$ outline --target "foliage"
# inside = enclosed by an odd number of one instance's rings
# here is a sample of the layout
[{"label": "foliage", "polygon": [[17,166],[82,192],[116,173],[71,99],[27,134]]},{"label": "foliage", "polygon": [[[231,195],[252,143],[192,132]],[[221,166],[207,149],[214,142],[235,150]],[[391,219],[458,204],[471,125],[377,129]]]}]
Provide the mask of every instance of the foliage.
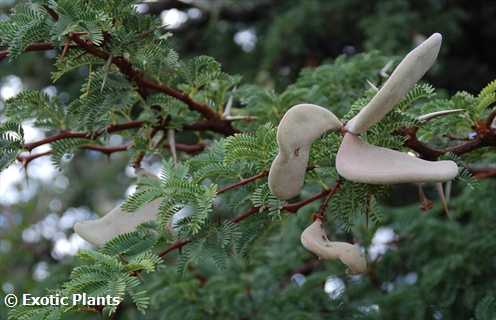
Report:
[{"label": "foliage", "polygon": [[[53,164],[65,173],[75,170],[78,178],[91,169],[87,163],[96,154],[85,155],[81,162],[71,159],[74,153],[86,148],[109,155],[123,151],[130,164],[137,168],[144,162],[162,167],[159,178],[138,174],[135,191],[120,205],[129,215],[151,201],[161,201],[157,220],[139,226],[136,231],[118,236],[99,249],[81,250],[77,258],[68,262],[47,291],[65,296],[83,292],[91,296],[112,295],[122,300],[121,305],[89,308],[19,307],[10,311],[8,319],[67,319],[93,317],[92,311],[116,317],[122,314],[134,319],[274,318],[357,319],[400,319],[404,318],[491,319],[495,314],[494,280],[495,226],[492,193],[494,181],[486,181],[477,186],[469,168],[494,163],[494,142],[482,140],[494,133],[486,122],[494,111],[496,81],[491,82],[477,94],[460,92],[450,95],[425,83],[417,84],[387,117],[363,135],[368,142],[396,150],[417,152],[406,143],[410,137],[401,130],[415,129],[416,137],[444,157],[456,160],[462,168],[458,179],[453,182],[450,217],[443,216],[439,205],[422,215],[417,205],[394,208],[390,202],[397,192],[413,194],[411,187],[375,186],[344,181],[337,174],[334,161],[342,136],[338,133],[326,134],[313,144],[303,192],[287,203],[272,196],[267,184],[267,173],[277,152],[277,123],[290,106],[304,102],[322,105],[347,121],[365,106],[386,79],[384,65],[393,65],[399,60],[374,50],[353,55],[340,55],[317,67],[302,69],[293,84],[275,86],[251,83],[224,71],[221,63],[206,55],[181,58],[174,47],[177,38],[164,31],[156,17],[139,14],[134,7],[135,1],[49,0],[18,5],[8,18],[0,22],[0,39],[13,63],[34,44],[48,42],[57,48],[50,79],[57,85],[82,71],[79,91],[67,99],[62,94],[51,96],[42,90],[26,90],[5,102],[0,127],[0,171],[19,161],[27,167],[38,146],[25,142],[23,126],[31,123],[47,135]],[[344,268],[335,261],[317,261],[299,245],[299,235],[319,206],[319,201],[304,202],[323,190],[329,190],[339,181],[340,188],[321,209],[333,238],[354,239],[371,252],[374,234],[381,227],[390,227],[399,236],[384,254],[372,259],[368,273],[354,278],[344,274]],[[320,28],[317,38],[326,36],[325,21],[305,19],[308,15],[323,16],[337,8],[348,13],[356,9],[358,1],[323,3],[313,0],[298,7],[288,4],[276,18],[265,40],[263,66],[279,65],[279,55],[291,46],[290,56],[300,56],[302,48],[312,49],[302,38],[292,43],[286,41],[286,36]],[[370,17],[352,16],[370,36],[364,45],[369,47],[386,37],[398,35],[373,32],[381,24],[393,29],[402,16],[384,15],[407,5],[405,1],[389,1]],[[330,274],[344,281],[347,290],[338,297],[329,296],[320,288]],[[461,107],[464,111],[424,122],[417,119],[422,114]],[[124,183],[109,175],[83,189]],[[485,141],[472,150],[461,152],[455,146],[472,141]],[[305,283],[290,280],[293,274],[305,274]],[[391,52],[402,41],[386,39]],[[298,215],[288,216],[288,208],[299,204]],[[457,9],[443,14],[443,19],[457,15]],[[419,17],[411,12],[408,21],[418,21]],[[113,143],[117,133],[123,145]],[[199,155],[187,148],[201,148]],[[41,285],[37,293],[47,294]],[[458,28],[449,22],[447,29]]]}]

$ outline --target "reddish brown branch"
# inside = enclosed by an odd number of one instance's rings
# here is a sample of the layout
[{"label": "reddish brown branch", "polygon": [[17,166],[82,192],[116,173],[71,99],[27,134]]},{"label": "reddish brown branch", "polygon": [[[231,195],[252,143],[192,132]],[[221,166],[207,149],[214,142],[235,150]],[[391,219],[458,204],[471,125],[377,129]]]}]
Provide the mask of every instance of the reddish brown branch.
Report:
[{"label": "reddish brown branch", "polygon": [[405,146],[417,152],[421,158],[433,161],[437,159],[442,155],[449,153],[453,153],[457,155],[461,155],[483,147],[496,146],[496,130],[491,130],[486,128],[486,130],[478,130],[477,135],[474,139],[464,142],[458,145],[442,149],[434,148],[418,140],[416,134],[419,128],[406,128],[399,131],[400,134],[406,137]]},{"label": "reddish brown branch", "polygon": [[341,182],[338,180],[333,188],[329,189],[326,189],[319,193],[309,198],[293,204],[289,204],[283,207],[283,209],[287,211],[292,213],[296,213],[300,208],[317,200],[327,196],[328,201],[337,191],[338,191],[341,186]]},{"label": "reddish brown branch", "polygon": [[242,214],[232,220],[232,222],[236,224],[239,223],[245,219],[259,212],[261,208],[257,207],[253,207],[249,209],[249,210]]},{"label": "reddish brown branch", "polygon": [[[81,146],[81,149],[91,150],[103,153],[109,156],[114,153],[120,152],[128,150],[131,146],[131,144],[122,145],[111,147],[96,145],[85,145]],[[38,158],[52,154],[52,149],[47,151],[35,154],[23,155],[18,155],[17,160],[25,167],[32,161]]]},{"label": "reddish brown branch", "polygon": [[[188,145],[190,144],[184,144],[176,143],[175,146],[176,150],[184,152],[193,155],[199,153],[205,149],[206,147],[206,145],[202,143],[194,144]],[[170,149],[170,147],[167,143],[163,146]]]},{"label": "reddish brown branch", "polygon": [[95,133],[66,131],[60,133],[34,142],[25,144],[24,147],[26,150],[31,151],[35,148],[45,144],[48,144],[57,141],[70,138],[95,139],[105,133],[112,133],[132,129],[139,128],[144,125],[144,121],[130,121],[130,122],[119,124],[110,125],[103,129],[99,130]]},{"label": "reddish brown branch", "polygon": [[[36,51],[45,51],[50,50],[54,48],[53,44],[49,43],[33,43],[24,50],[25,52]],[[0,52],[0,61],[1,61],[6,58],[9,54],[9,50],[3,50],[1,51]]]},{"label": "reddish brown branch", "polygon": [[183,92],[165,85],[146,78],[143,72],[133,67],[129,61],[123,57],[111,57],[109,53],[94,45],[91,41],[82,39],[77,33],[70,33],[69,38],[88,53],[105,60],[111,59],[111,62],[131,81],[135,82],[139,88],[140,93],[144,96],[148,95],[147,89],[163,93],[183,102],[192,110],[199,112],[207,119],[208,129],[227,135],[231,135],[237,131],[232,128],[231,122],[221,118],[221,116],[208,106],[193,100],[190,96]]},{"label": "reddish brown branch", "polygon": [[169,253],[173,251],[181,249],[184,246],[192,241],[193,240],[179,240],[177,241],[165,250],[158,255],[161,257],[163,257]]},{"label": "reddish brown branch", "polygon": [[85,145],[81,147],[83,149],[95,151],[103,153],[109,156],[110,155],[114,153],[126,151],[133,145],[130,143],[127,144],[118,146],[111,147],[96,145]]},{"label": "reddish brown branch", "polygon": [[470,168],[467,168],[473,175],[476,179],[483,179],[492,177],[496,177],[496,168],[493,167],[489,168],[474,168],[468,167]]},{"label": "reddish brown branch", "polygon": [[218,190],[217,194],[218,194],[234,189],[252,182],[262,178],[268,175],[268,171],[262,171],[262,172],[254,176],[244,179],[240,180],[239,182],[228,185]]},{"label": "reddish brown branch", "polygon": [[486,124],[488,128],[491,128],[491,126],[496,117],[496,107],[489,115],[486,121]]},{"label": "reddish brown branch", "polygon": [[40,157],[47,156],[45,155],[49,155],[53,152],[51,150],[31,155],[21,156],[23,155],[19,155],[15,158],[24,166],[22,167],[27,167],[28,164],[32,161]]},{"label": "reddish brown branch", "polygon": [[[287,211],[291,213],[295,213],[301,208],[317,200],[327,196],[330,198],[340,189],[341,183],[338,181],[334,187],[330,189],[323,190],[323,191],[307,199],[291,204],[287,204],[280,209]],[[244,213],[233,219],[230,221],[236,224],[240,222],[261,211],[261,207],[252,207]],[[160,252],[160,256],[162,257],[173,251],[177,250],[181,248],[185,245],[191,242],[193,240],[188,239],[186,240],[179,240],[177,241],[161,253]]]}]

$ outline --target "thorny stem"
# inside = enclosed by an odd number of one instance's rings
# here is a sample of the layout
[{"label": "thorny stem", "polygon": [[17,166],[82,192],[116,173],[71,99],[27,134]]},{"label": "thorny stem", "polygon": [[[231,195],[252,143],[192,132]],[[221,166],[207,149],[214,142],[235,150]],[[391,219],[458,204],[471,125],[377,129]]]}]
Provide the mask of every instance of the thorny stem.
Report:
[{"label": "thorny stem", "polygon": [[[339,189],[341,184],[338,180],[333,188],[324,190],[317,194],[307,199],[294,203],[285,205],[280,209],[294,214],[301,208],[318,200],[326,196],[329,200]],[[193,241],[189,239],[186,240],[178,240],[164,251],[160,253],[160,256],[163,257],[169,253],[179,249]],[[262,208],[258,207],[253,207],[248,210],[242,214],[235,218],[230,221],[236,224],[261,211]]]},{"label": "thorny stem", "polygon": [[244,179],[240,180],[239,182],[228,185],[218,190],[217,194],[223,193],[232,189],[234,189],[250,183],[257,180],[262,178],[268,175],[268,171],[263,171],[258,174],[254,176]]},{"label": "thorny stem", "polygon": [[475,130],[477,134],[474,139],[462,143],[455,146],[439,149],[432,147],[420,141],[417,137],[418,127],[405,128],[398,130],[398,133],[406,138],[405,145],[419,154],[420,158],[433,161],[438,159],[442,155],[449,153],[453,153],[457,155],[461,155],[483,147],[487,147],[489,146],[496,147],[496,129],[489,127],[496,116],[496,109],[488,117],[485,121],[481,121],[477,123]]},{"label": "thorny stem", "polygon": [[160,92],[172,97],[186,104],[190,109],[198,112],[204,116],[210,130],[227,135],[232,135],[238,131],[231,127],[231,122],[225,120],[216,112],[208,106],[194,100],[187,94],[181,91],[147,78],[143,71],[136,69],[126,58],[119,56],[113,57],[107,52],[94,45],[91,41],[82,39],[77,33],[70,33],[69,38],[81,48],[91,54],[102,59],[111,61],[129,80],[136,83],[139,89],[140,94],[145,97],[149,94],[149,90]]},{"label": "thorny stem", "polygon": [[330,200],[340,186],[341,184],[340,180],[337,180],[333,192],[331,192],[326,196],[322,202],[320,207],[316,215],[316,218],[318,218],[323,221],[324,221],[325,217],[324,216],[325,211],[327,208]]},{"label": "thorny stem", "polygon": [[64,131],[58,134],[30,143],[24,144],[24,148],[29,151],[31,151],[36,148],[42,145],[65,139],[72,138],[92,139],[93,140],[99,137],[105,133],[112,133],[132,129],[139,128],[144,125],[144,121],[130,121],[130,122],[119,124],[110,125],[103,129],[99,130],[96,133],[84,132]]}]

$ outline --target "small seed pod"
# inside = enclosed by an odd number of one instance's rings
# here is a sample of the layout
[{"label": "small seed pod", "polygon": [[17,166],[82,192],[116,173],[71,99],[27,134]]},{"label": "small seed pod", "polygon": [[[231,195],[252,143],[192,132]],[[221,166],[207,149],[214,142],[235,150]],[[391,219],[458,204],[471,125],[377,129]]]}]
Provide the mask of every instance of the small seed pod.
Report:
[{"label": "small seed pod", "polygon": [[368,104],[353,118],[346,124],[346,130],[355,134],[360,134],[368,130],[368,128],[377,123],[407,94],[422,77],[433,64],[436,59],[440,49],[442,40],[441,34],[435,33],[408,54],[401,62],[393,72],[386,82]]},{"label": "small seed pod", "polygon": [[305,229],[301,235],[301,241],[303,246],[308,250],[323,259],[338,259],[348,267],[349,273],[356,274],[365,273],[367,269],[367,262],[364,254],[359,246],[344,242],[334,242],[329,240],[323,227],[321,219],[316,219],[312,224]]},{"label": "small seed pod", "polygon": [[[111,240],[116,236],[134,231],[140,224],[156,220],[158,216],[158,210],[160,206],[161,199],[157,199],[144,205],[140,208],[133,212],[127,212],[122,209],[120,205],[116,207],[99,219],[79,222],[74,225],[74,229],[77,234],[87,241],[97,246],[101,246]],[[158,180],[156,175],[141,168],[136,170],[137,176],[150,178]]]},{"label": "small seed pod", "polygon": [[143,206],[134,212],[126,212],[119,206],[116,207],[104,216],[99,219],[79,222],[74,225],[74,229],[77,234],[87,241],[97,246],[101,246],[119,235],[134,231],[136,227],[143,223],[157,220],[157,215],[160,204],[160,199],[157,199]]},{"label": "small seed pod", "polygon": [[336,168],[339,174],[348,180],[361,183],[376,184],[384,184],[407,183],[414,182],[418,183],[425,182],[443,182],[451,180],[457,176],[458,172],[458,166],[452,161],[428,161],[417,158],[401,152],[371,145],[361,140],[358,136],[347,133],[343,139],[336,158]]},{"label": "small seed pod", "polygon": [[340,129],[342,125],[338,118],[330,111],[320,106],[309,104],[300,104],[294,106],[288,110],[282,119],[278,127],[277,136],[277,140],[279,148],[279,152],[272,164],[270,169],[268,181],[271,192],[280,199],[288,199],[297,195],[303,186],[305,173],[307,168],[311,143],[328,131]]}]

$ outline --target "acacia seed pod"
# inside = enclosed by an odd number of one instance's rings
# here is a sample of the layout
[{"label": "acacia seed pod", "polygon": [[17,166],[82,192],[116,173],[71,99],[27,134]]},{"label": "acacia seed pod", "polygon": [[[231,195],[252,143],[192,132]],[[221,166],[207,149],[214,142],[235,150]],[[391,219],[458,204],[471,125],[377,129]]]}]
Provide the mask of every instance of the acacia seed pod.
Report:
[{"label": "acacia seed pod", "polygon": [[119,206],[116,207],[104,216],[99,219],[79,222],[74,225],[74,229],[77,234],[87,241],[97,246],[101,246],[103,245],[117,236],[134,231],[140,224],[156,220],[158,211],[160,204],[160,199],[155,200],[146,204],[134,212],[126,212]]},{"label": "acacia seed pod", "polygon": [[280,199],[288,199],[297,195],[303,186],[304,178],[307,167],[311,143],[328,131],[340,129],[342,125],[338,118],[330,111],[320,106],[309,104],[300,104],[294,106],[287,111],[283,117],[278,127],[277,136],[277,140],[279,148],[279,152],[272,164],[270,169],[268,181],[271,192]]},{"label": "acacia seed pod", "polygon": [[341,176],[351,181],[355,182],[373,184],[384,184],[407,183],[414,182],[418,183],[425,182],[443,182],[451,180],[457,176],[458,172],[458,168],[455,162],[451,161],[428,161],[417,158],[401,152],[381,147],[371,145],[361,140],[358,136],[348,133],[344,137],[336,157],[336,169]]},{"label": "acacia seed pod", "polygon": [[[160,198],[152,201],[144,205],[133,212],[127,212],[122,209],[120,205],[116,207],[102,217],[98,219],[78,222],[74,225],[74,229],[77,234],[87,241],[97,246],[102,246],[117,236],[134,231],[141,224],[157,220],[161,200]],[[191,207],[185,207],[178,211],[172,218],[168,226],[170,232],[175,233],[177,228],[176,224],[183,219],[191,214]],[[138,176],[146,177],[158,180],[157,176],[143,169],[140,169],[136,172]]]},{"label": "acacia seed pod", "polygon": [[316,219],[312,224],[305,229],[301,235],[301,242],[305,248],[323,259],[338,259],[348,267],[349,273],[354,274],[364,273],[367,269],[367,262],[364,254],[359,246],[344,242],[337,242],[329,241],[320,219]]},{"label": "acacia seed pod", "polygon": [[386,82],[368,104],[354,117],[347,123],[345,127],[348,131],[356,134],[360,134],[366,131],[371,126],[379,122],[414,86],[422,77],[433,64],[436,59],[440,49],[442,40],[442,36],[438,33],[435,33],[426,40],[410,52],[405,57],[393,72]]}]

